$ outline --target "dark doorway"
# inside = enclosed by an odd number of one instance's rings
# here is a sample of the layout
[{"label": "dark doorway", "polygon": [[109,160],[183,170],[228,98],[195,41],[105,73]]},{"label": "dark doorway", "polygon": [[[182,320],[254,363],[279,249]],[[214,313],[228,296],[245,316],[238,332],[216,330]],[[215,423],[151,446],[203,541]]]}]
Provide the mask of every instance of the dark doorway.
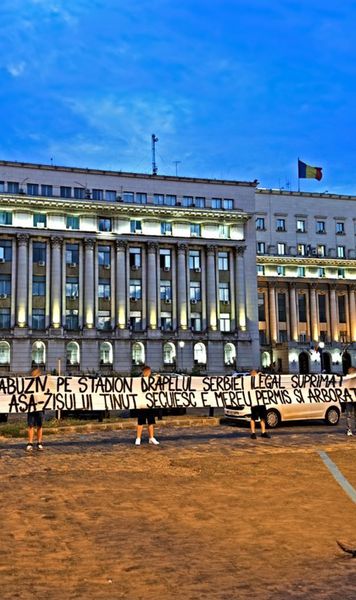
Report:
[{"label": "dark doorway", "polygon": [[331,355],[327,352],[323,352],[322,357],[322,372],[329,373],[331,373]]},{"label": "dark doorway", "polygon": [[351,357],[349,353],[348,352],[344,352],[342,356],[342,363],[343,375],[345,375],[347,374],[349,369],[351,366]]},{"label": "dark doorway", "polygon": [[307,352],[301,352],[298,359],[299,365],[299,370],[300,374],[309,374],[309,356]]}]

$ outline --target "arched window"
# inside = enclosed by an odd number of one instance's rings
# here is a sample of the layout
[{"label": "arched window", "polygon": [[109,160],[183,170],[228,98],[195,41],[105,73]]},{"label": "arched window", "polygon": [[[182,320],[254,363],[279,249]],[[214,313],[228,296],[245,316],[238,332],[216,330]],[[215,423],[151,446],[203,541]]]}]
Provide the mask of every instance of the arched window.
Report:
[{"label": "arched window", "polygon": [[0,344],[0,365],[9,365],[11,356],[10,349],[10,345],[9,343],[5,341],[1,341]]},{"label": "arched window", "polygon": [[145,362],[145,350],[144,345],[140,342],[134,342],[132,346],[132,361],[134,365],[143,365]]},{"label": "arched window", "polygon": [[100,364],[105,365],[112,365],[113,363],[113,350],[112,345],[111,343],[106,341],[107,342],[102,342],[100,345]]},{"label": "arched window", "polygon": [[67,344],[66,350],[67,356],[67,364],[70,365],[79,365],[80,363],[80,350],[79,345],[76,341],[72,341]]},{"label": "arched window", "polygon": [[269,353],[267,352],[263,352],[262,355],[261,360],[262,368],[269,368],[271,364],[271,358]]},{"label": "arched window", "polygon": [[227,366],[231,366],[235,364],[236,360],[236,350],[235,346],[231,343],[226,343],[224,347],[224,364]]},{"label": "arched window", "polygon": [[204,344],[199,342],[194,345],[194,363],[197,364],[201,364],[206,365],[207,360],[206,349],[205,345]]},{"label": "arched window", "polygon": [[43,341],[37,341],[33,343],[32,348],[31,358],[33,366],[34,365],[44,365],[46,361],[46,347]]},{"label": "arched window", "polygon": [[174,344],[170,342],[168,342],[164,344],[163,349],[163,361],[165,365],[173,364],[175,363],[176,355],[176,349]]}]

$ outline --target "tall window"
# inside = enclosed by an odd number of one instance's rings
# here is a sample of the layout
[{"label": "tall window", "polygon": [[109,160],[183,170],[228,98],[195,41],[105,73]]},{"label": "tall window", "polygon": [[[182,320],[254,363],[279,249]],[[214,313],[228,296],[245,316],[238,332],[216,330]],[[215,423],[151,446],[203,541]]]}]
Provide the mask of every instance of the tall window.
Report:
[{"label": "tall window", "polygon": [[337,257],[340,258],[345,258],[346,256],[346,251],[345,246],[337,246]]},{"label": "tall window", "polygon": [[34,213],[33,216],[33,226],[38,228],[42,228],[46,227],[47,221],[47,217],[45,214],[41,213]]},{"label": "tall window", "polygon": [[219,282],[219,300],[220,302],[224,302],[226,303],[230,301],[230,290],[229,283],[227,282]]},{"label": "tall window", "polygon": [[228,225],[223,224],[219,224],[219,237],[225,239],[229,239],[230,237],[230,226]]},{"label": "tall window", "polygon": [[160,297],[162,301],[167,302],[171,302],[172,298],[172,282],[168,280],[161,280],[160,285]]},{"label": "tall window", "polygon": [[305,277],[305,267],[297,267],[297,276],[300,277]]},{"label": "tall window", "polygon": [[303,323],[307,322],[307,314],[306,295],[304,294],[298,294],[298,320]]},{"label": "tall window", "polygon": [[79,229],[79,216],[67,215],[66,218],[66,228],[72,230]]},{"label": "tall window", "polygon": [[112,222],[111,218],[101,217],[99,217],[98,222],[98,228],[100,232],[110,232],[112,229]]},{"label": "tall window", "polygon": [[66,264],[69,265],[73,266],[77,266],[79,262],[79,245],[77,244],[68,244],[67,242],[66,247]]},{"label": "tall window", "polygon": [[265,243],[263,242],[257,242],[257,254],[262,255],[260,254],[265,254]]},{"label": "tall window", "polygon": [[318,295],[319,318],[319,322],[325,323],[327,322],[326,313],[326,297],[327,296],[319,294],[321,295]]},{"label": "tall window", "polygon": [[325,257],[326,251],[326,246],[322,244],[318,244],[317,247],[317,256],[320,257]]},{"label": "tall window", "polygon": [[10,296],[11,296],[11,276],[6,274],[0,274],[0,298],[6,298]]},{"label": "tall window", "polygon": [[34,275],[33,278],[32,295],[35,297],[44,297],[46,294],[46,280],[45,276],[40,276]]},{"label": "tall window", "polygon": [[46,361],[46,347],[43,341],[37,341],[33,343],[32,347],[31,358],[32,364],[37,365],[44,365]]},{"label": "tall window", "polygon": [[164,271],[170,271],[171,267],[171,250],[169,249],[160,249],[160,269]]},{"label": "tall window", "polygon": [[336,222],[336,234],[343,235],[345,232],[345,226],[344,222]]},{"label": "tall window", "polygon": [[105,279],[99,279],[98,292],[98,297],[101,299],[106,300],[110,300],[111,296],[111,284],[109,280]]},{"label": "tall window", "polygon": [[130,192],[126,191],[123,194],[123,201],[126,203],[134,203],[134,201],[135,197],[134,192]]},{"label": "tall window", "polygon": [[230,313],[220,313],[220,331],[225,332],[229,332],[231,329]]},{"label": "tall window", "polygon": [[106,311],[100,310],[98,311],[97,324],[97,328],[100,330],[107,330],[111,329],[111,320],[110,311]]},{"label": "tall window", "polygon": [[72,341],[67,344],[66,350],[67,360],[67,364],[70,366],[76,366],[80,364],[80,349],[78,343],[74,341]]},{"label": "tall window", "polygon": [[220,198],[212,198],[211,203],[212,208],[215,209],[221,209],[222,207],[222,199]]},{"label": "tall window", "polygon": [[27,194],[30,195],[38,196],[39,194],[39,185],[37,184],[31,183],[27,183]]},{"label": "tall window", "polygon": [[201,235],[201,224],[191,223],[190,228],[190,235],[193,237],[200,237]]},{"label": "tall window", "polygon": [[71,187],[64,186],[60,186],[60,196],[63,198],[71,198],[71,194],[72,192]]},{"label": "tall window", "polygon": [[142,221],[140,220],[131,220],[130,223],[130,232],[133,233],[142,233]]},{"label": "tall window", "polygon": [[46,243],[42,242],[34,242],[33,245],[33,263],[37,263],[38,265],[43,266],[46,264]]},{"label": "tall window", "polygon": [[345,295],[342,295],[338,296],[338,306],[339,322],[342,323],[346,323],[346,308]]},{"label": "tall window", "polygon": [[142,285],[141,280],[137,279],[131,279],[130,282],[129,289],[130,299],[136,301],[141,299],[142,295]]},{"label": "tall window", "polygon": [[11,225],[12,223],[12,213],[8,211],[0,211],[0,225]]},{"label": "tall window", "polygon": [[161,222],[161,234],[164,235],[172,235],[172,223],[164,221],[165,222]]},{"label": "tall window", "polygon": [[66,280],[66,298],[73,299],[77,299],[79,296],[79,281],[77,277],[67,277]]},{"label": "tall window", "polygon": [[204,343],[200,342],[194,345],[194,363],[199,364],[205,365],[207,361],[206,347],[205,347]]},{"label": "tall window", "polygon": [[10,327],[10,308],[0,308],[0,329],[9,329]]},{"label": "tall window", "polygon": [[229,270],[228,257],[228,252],[219,252],[218,255],[218,267],[219,271],[227,271]]},{"label": "tall window", "polygon": [[256,230],[259,231],[265,230],[265,218],[261,217],[257,217],[256,220]]},{"label": "tall window", "polygon": [[135,248],[133,247],[129,249],[129,254],[130,268],[134,270],[141,268],[142,262],[141,252],[141,248]]},{"label": "tall window", "polygon": [[145,193],[136,193],[135,198],[135,203],[140,204],[146,204],[147,202],[147,194]]},{"label": "tall window", "polygon": [[325,221],[317,221],[316,224],[316,233],[321,234],[326,233],[326,230]]},{"label": "tall window", "polygon": [[111,263],[111,247],[109,246],[101,246],[101,244],[98,248],[98,262],[99,266],[106,267],[110,267]]},{"label": "tall window", "polygon": [[164,205],[164,195],[162,194],[154,194],[153,201],[155,205]]},{"label": "tall window", "polygon": [[306,252],[306,245],[304,244],[297,244],[297,255],[300,256],[305,256]]},{"label": "tall window", "polygon": [[11,358],[10,349],[10,344],[6,341],[1,341],[0,344],[0,365],[2,366],[11,364],[10,363]]},{"label": "tall window", "polygon": [[41,308],[33,308],[32,313],[32,329],[39,330],[44,330],[45,328],[45,310]]},{"label": "tall window", "polygon": [[286,222],[284,218],[278,218],[276,221],[276,230],[279,231],[285,231],[286,229]]},{"label": "tall window", "polygon": [[190,300],[196,303],[197,302],[201,300],[201,289],[200,282],[195,281],[191,281],[190,284]]},{"label": "tall window", "polygon": [[76,309],[67,309],[66,312],[66,329],[69,330],[78,330],[79,328],[79,321],[78,310]]},{"label": "tall window", "polygon": [[116,197],[117,195],[115,190],[105,190],[105,200],[109,202],[114,202],[116,201]]},{"label": "tall window", "polygon": [[222,208],[225,210],[233,210],[233,199],[223,199]]},{"label": "tall window", "polygon": [[1,241],[0,239],[0,263],[9,262],[11,262],[12,258],[12,244],[11,240],[6,240],[2,239]]},{"label": "tall window", "polygon": [[192,270],[199,270],[200,272],[201,266],[201,262],[200,251],[198,250],[189,250],[189,269]]},{"label": "tall window", "polygon": [[165,331],[169,331],[172,330],[172,317],[171,313],[167,312],[161,312],[161,330]]},{"label": "tall window", "polygon": [[105,365],[112,365],[113,363],[113,348],[111,343],[106,341],[100,344],[100,364]]},{"label": "tall window", "polygon": [[192,331],[196,332],[200,332],[202,329],[202,323],[201,316],[199,313],[191,312],[191,318],[190,322]]},{"label": "tall window", "polygon": [[228,343],[224,345],[224,362],[225,366],[231,366],[235,364],[236,360],[236,349],[233,343]]},{"label": "tall window", "polygon": [[93,189],[92,192],[92,196],[93,200],[102,201],[104,197],[104,193],[103,189]]},{"label": "tall window", "polygon": [[265,308],[265,297],[264,293],[258,293],[258,317],[259,321],[263,321],[262,322],[266,320],[265,315],[266,315]]},{"label": "tall window", "polygon": [[286,244],[284,243],[278,243],[277,246],[277,254],[280,255],[285,255],[286,253]]},{"label": "tall window", "polygon": [[191,196],[183,196],[182,201],[182,205],[185,207],[192,207],[194,203],[193,197]]},{"label": "tall window", "polygon": [[286,322],[286,295],[283,293],[279,293],[277,294],[278,314],[278,318],[279,322]]},{"label": "tall window", "polygon": [[195,206],[198,208],[205,208],[205,197],[196,197],[195,200]]},{"label": "tall window", "polygon": [[166,365],[174,364],[176,359],[176,349],[174,344],[170,342],[168,342],[164,344],[163,349],[163,363]]},{"label": "tall window", "polygon": [[142,343],[140,342],[134,342],[132,346],[132,360],[133,364],[138,365],[143,365],[145,362],[145,349]]},{"label": "tall window", "polygon": [[302,219],[298,219],[297,222],[296,229],[298,233],[302,233],[306,232],[306,221]]}]

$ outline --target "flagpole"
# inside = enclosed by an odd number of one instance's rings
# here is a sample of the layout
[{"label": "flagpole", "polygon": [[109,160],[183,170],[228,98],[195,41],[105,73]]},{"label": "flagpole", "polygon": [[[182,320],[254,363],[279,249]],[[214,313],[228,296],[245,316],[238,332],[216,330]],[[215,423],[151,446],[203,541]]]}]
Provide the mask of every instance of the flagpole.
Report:
[{"label": "flagpole", "polygon": [[298,158],[298,194],[300,191],[300,185],[299,170],[299,156]]}]

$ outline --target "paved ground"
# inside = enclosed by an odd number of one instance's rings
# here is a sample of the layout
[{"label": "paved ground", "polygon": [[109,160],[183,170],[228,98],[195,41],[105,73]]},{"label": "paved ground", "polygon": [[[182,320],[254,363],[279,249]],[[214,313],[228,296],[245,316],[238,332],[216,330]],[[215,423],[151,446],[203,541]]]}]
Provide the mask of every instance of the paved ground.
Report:
[{"label": "paved ground", "polygon": [[160,447],[134,446],[134,431],[124,430],[47,437],[45,452],[26,455],[22,440],[3,441],[0,449],[1,529],[0,562],[1,599],[83,599],[132,600],[171,599],[243,600],[252,598],[286,600],[293,599],[354,600],[356,596],[356,560],[342,554],[336,545],[336,538],[356,547],[356,507],[325,466],[317,452],[325,451],[356,490],[356,438],[346,438],[343,423],[335,428],[306,423],[301,426],[287,426],[272,432],[272,440],[250,440],[248,428],[231,426],[171,427],[157,428]]}]

